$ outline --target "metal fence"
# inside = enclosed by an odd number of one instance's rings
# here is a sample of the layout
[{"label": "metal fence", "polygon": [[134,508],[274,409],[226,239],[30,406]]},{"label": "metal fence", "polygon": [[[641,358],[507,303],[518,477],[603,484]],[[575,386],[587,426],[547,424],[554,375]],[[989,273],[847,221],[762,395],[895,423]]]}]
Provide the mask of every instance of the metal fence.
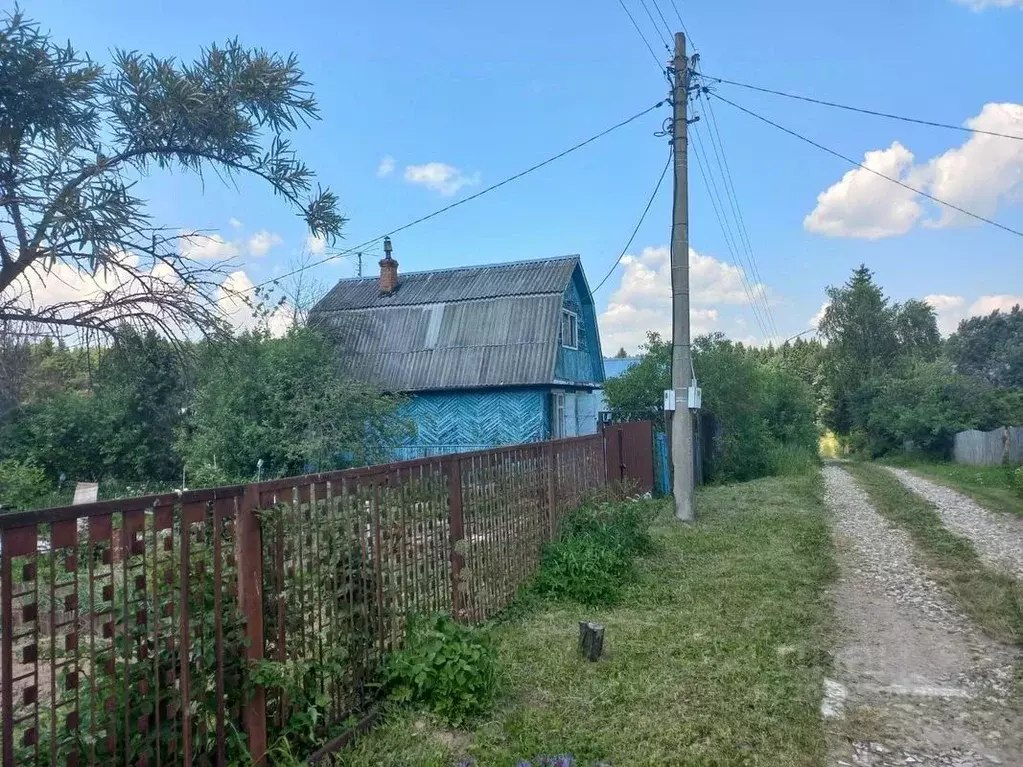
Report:
[{"label": "metal fence", "polygon": [[[225,764],[266,752],[267,741],[313,698],[330,700],[315,732],[328,732],[365,706],[376,661],[399,643],[408,614],[447,611],[466,622],[482,621],[505,607],[539,564],[541,547],[555,535],[561,518],[610,478],[647,482],[629,474],[629,465],[650,466],[651,457],[623,459],[616,448],[613,474],[605,462],[605,436],[596,435],[258,483],[0,516],[0,700],[2,765],[124,765]],[[613,443],[632,452],[652,449],[631,431]]]},{"label": "metal fence", "polygon": [[956,433],[954,440],[954,458],[957,463],[976,466],[997,466],[1005,464],[1023,463],[1023,427],[1002,427],[987,432],[972,430]]}]

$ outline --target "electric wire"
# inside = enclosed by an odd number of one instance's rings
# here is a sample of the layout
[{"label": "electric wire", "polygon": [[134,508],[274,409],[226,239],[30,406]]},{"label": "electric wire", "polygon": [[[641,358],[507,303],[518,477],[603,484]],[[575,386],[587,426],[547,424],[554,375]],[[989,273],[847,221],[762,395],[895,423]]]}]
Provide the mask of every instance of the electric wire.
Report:
[{"label": "electric wire", "polygon": [[744,269],[741,268],[741,262],[736,245],[737,238],[733,233],[727,216],[725,206],[717,187],[717,183],[712,173],[710,163],[705,152],[698,125],[694,124],[691,134],[695,150],[694,155],[717,221],[732,260],[740,265],[739,272],[740,281],[758,327],[765,337],[769,335],[769,329],[760,307],[755,298]]},{"label": "electric wire", "polygon": [[915,118],[853,106],[753,85],[737,81],[701,74],[702,78],[719,83],[741,87],[751,90],[787,98],[864,114],[933,127],[1023,141],[1023,135],[1015,135],[922,119]]},{"label": "electric wire", "polygon": [[673,152],[669,151],[668,159],[637,223],[633,229],[629,238],[617,259],[607,273],[591,292],[593,295],[602,287],[615,271],[631,246],[649,211],[656,197],[673,159]]},{"label": "electric wire", "polygon": [[554,155],[467,197],[463,198],[432,212],[345,250],[329,254],[323,258],[237,292],[246,292],[273,283],[341,257],[347,256],[360,251],[366,251],[369,247],[385,238],[406,230],[489,193],[544,167],[590,144],[609,134],[626,126],[664,105],[667,101],[663,100]]},{"label": "electric wire", "polygon": [[641,39],[660,70],[664,70],[664,64],[657,56],[652,47],[631,13],[628,9],[623,0],[618,0],[619,4],[625,12],[637,33]]},{"label": "electric wire", "polygon": [[[673,32],[670,26],[667,22],[663,13],[661,10],[659,0],[651,0],[652,3],[667,33],[669,42],[673,37]],[[665,47],[668,47],[667,42]]]},{"label": "electric wire", "polygon": [[709,95],[777,129],[811,145],[850,164],[946,207],[1015,235],[1023,238],[1023,232],[1010,227],[934,196],[888,175],[884,174],[815,141],[803,135],[723,97],[713,91],[708,91]]},{"label": "electric wire", "polygon": [[694,51],[698,49],[691,37],[676,3],[676,0],[670,0],[672,6],[679,21],[681,27],[686,37],[687,41],[691,44]]},{"label": "electric wire", "polygon": [[646,0],[639,0],[639,1],[656,33],[667,51],[671,50],[668,44],[668,40],[661,31],[656,22],[647,4]]},{"label": "electric wire", "polygon": [[740,243],[744,248],[747,264],[750,270],[751,290],[754,295],[754,300],[759,299],[761,311],[769,328],[774,336],[778,335],[776,323],[765,292],[764,283],[744,219],[725,151],[717,120],[709,99],[703,99],[703,103],[707,106],[706,113],[710,118],[708,132],[721,177],[723,187],[734,217]]}]

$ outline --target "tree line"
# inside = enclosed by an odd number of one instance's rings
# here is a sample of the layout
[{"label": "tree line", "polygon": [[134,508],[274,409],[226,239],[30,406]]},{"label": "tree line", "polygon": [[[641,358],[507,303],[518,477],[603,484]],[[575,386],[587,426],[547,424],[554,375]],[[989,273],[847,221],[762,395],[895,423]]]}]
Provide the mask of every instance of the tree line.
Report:
[{"label": "tree line", "polygon": [[964,319],[949,339],[941,339],[933,307],[915,299],[899,305],[886,296],[868,268],[861,265],[844,285],[827,289],[829,301],[819,328],[823,344],[817,344],[817,371],[822,423],[842,438],[851,450],[875,457],[910,448],[938,457],[948,457],[955,433],[968,429],[986,429],[1023,423],[1023,313],[1018,305],[1007,312],[996,310],[989,315]]},{"label": "tree line", "polygon": [[[827,288],[828,304],[818,328],[818,338],[789,340],[779,346],[751,347],[714,333],[693,340],[694,369],[703,391],[703,406],[718,422],[714,467],[719,480],[741,480],[782,471],[817,451],[821,435],[830,431],[849,452],[874,457],[912,449],[940,458],[949,456],[955,432],[1023,424],[1023,312],[1020,307],[963,320],[951,337],[942,340],[934,309],[922,300],[892,302],[866,266],[860,266],[842,286]],[[606,383],[606,398],[617,418],[660,418],[663,390],[670,387],[671,345],[650,332],[640,363]]]},{"label": "tree line", "polygon": [[409,426],[396,414],[399,401],[347,376],[338,363],[337,345],[314,329],[295,324],[283,337],[273,337],[265,330],[248,331],[229,339],[174,344],[156,332],[123,327],[103,349],[68,346],[52,339],[24,343],[2,354],[8,361],[4,387],[9,405],[0,422],[0,494],[5,506],[29,506],[64,499],[53,491],[62,486],[68,494],[75,481],[101,481],[111,492],[148,493],[170,487],[202,487],[368,464],[382,459],[390,446],[408,432]]}]

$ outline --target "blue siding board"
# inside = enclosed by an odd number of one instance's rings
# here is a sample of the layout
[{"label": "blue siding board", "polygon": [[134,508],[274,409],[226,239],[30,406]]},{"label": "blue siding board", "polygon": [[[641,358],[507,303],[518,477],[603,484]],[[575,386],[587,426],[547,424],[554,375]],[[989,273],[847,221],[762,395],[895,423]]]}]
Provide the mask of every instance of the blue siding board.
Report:
[{"label": "blue siding board", "polygon": [[556,380],[585,384],[599,385],[604,379],[602,358],[597,327],[596,314],[592,299],[586,287],[581,269],[576,269],[564,296],[562,307],[578,314],[578,349],[570,349],[559,344],[555,366],[555,376]]},{"label": "blue siding board", "polygon": [[415,423],[418,433],[397,450],[396,457],[407,458],[446,454],[510,444],[516,444],[545,440],[550,434],[549,411],[550,389],[534,387],[417,393],[403,406],[402,415]]}]

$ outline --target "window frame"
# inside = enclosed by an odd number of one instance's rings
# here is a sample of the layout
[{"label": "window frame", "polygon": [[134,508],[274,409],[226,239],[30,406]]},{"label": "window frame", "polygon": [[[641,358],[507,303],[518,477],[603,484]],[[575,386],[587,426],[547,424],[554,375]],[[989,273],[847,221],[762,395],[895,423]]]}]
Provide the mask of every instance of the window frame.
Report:
[{"label": "window frame", "polygon": [[[575,350],[579,350],[579,316],[576,312],[563,307],[561,317],[561,323],[559,332],[562,347]],[[573,331],[573,339],[574,343],[567,343],[565,336],[565,322],[566,318],[571,318],[570,325]]]},{"label": "window frame", "polygon": [[565,416],[566,400],[564,391],[553,391],[551,394],[551,439],[562,439],[565,435]]}]

